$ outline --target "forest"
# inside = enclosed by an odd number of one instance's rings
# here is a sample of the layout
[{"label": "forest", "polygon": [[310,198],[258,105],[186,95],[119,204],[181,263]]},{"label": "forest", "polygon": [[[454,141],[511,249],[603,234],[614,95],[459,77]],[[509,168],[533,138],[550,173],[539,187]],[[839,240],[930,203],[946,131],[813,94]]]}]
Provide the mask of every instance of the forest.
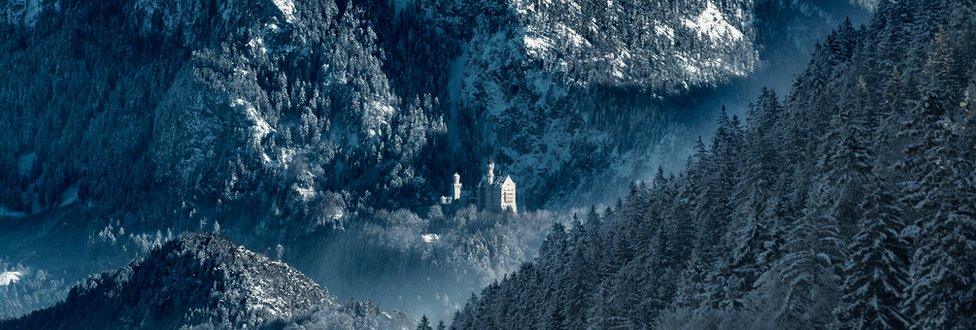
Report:
[{"label": "forest", "polygon": [[[976,4],[971,0],[624,0],[583,2],[570,0],[9,0],[0,4],[0,70],[0,321],[57,325],[38,310],[76,315],[101,299],[156,291],[161,298],[132,309],[108,303],[88,315],[110,315],[121,310],[150,320],[170,288],[185,289],[201,283],[168,275],[178,270],[211,274],[207,281],[247,284],[200,295],[193,304],[177,304],[160,327],[224,324],[230,326],[377,328],[421,321],[421,328],[490,329],[554,328],[765,329],[873,328],[976,329],[976,39]],[[456,171],[473,187],[488,158],[518,181],[519,214],[489,212],[465,205],[437,206]],[[208,308],[208,299],[264,299],[276,294],[288,316],[248,313],[249,303]],[[185,258],[161,267],[169,254]],[[264,282],[281,290],[259,291]]]},{"label": "forest", "polygon": [[458,329],[501,328],[818,329],[822,328],[879,329],[968,329],[976,326],[976,172],[976,66],[973,61],[976,50],[976,6],[970,1],[923,0],[881,2],[873,19],[862,27],[846,22],[818,45],[808,66],[784,97],[766,89],[752,104],[744,119],[722,112],[709,144],[701,140],[683,170],[670,174],[660,171],[652,181],[633,184],[625,198],[610,206],[595,209],[568,225],[554,224],[540,250],[538,259],[470,298],[466,306],[455,315],[451,326]]}]

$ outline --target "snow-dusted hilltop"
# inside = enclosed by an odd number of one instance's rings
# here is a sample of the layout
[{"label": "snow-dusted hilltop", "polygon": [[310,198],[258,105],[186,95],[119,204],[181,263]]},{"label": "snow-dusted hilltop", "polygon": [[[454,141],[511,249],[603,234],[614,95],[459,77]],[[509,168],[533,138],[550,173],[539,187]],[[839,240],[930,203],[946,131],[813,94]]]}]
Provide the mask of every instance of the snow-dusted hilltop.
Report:
[{"label": "snow-dusted hilltop", "polygon": [[143,259],[121,269],[97,275],[72,289],[63,302],[15,320],[0,321],[0,327],[7,329],[65,328],[176,328],[182,326],[206,325],[231,328],[252,327],[273,324],[284,325],[292,322],[330,328],[393,328],[404,325],[405,316],[396,313],[388,314],[370,306],[352,302],[341,304],[308,278],[285,264],[250,251],[225,239],[205,234],[190,234],[169,242],[151,252]]}]

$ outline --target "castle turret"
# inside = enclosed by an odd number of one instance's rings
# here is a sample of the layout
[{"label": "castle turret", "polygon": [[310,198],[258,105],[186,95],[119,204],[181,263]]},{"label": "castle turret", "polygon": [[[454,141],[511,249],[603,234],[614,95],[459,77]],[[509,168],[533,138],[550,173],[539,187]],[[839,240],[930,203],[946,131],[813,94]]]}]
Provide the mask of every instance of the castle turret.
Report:
[{"label": "castle turret", "polygon": [[487,175],[486,173],[487,185],[490,185],[489,186],[494,184],[494,164],[492,160],[489,160],[487,167]]},{"label": "castle turret", "polygon": [[460,200],[461,196],[462,186],[460,179],[461,179],[459,173],[455,173],[453,176],[453,199],[456,200]]},{"label": "castle turret", "polygon": [[500,209],[509,211],[513,213],[517,213],[516,194],[516,183],[510,176],[506,176],[500,185]]}]

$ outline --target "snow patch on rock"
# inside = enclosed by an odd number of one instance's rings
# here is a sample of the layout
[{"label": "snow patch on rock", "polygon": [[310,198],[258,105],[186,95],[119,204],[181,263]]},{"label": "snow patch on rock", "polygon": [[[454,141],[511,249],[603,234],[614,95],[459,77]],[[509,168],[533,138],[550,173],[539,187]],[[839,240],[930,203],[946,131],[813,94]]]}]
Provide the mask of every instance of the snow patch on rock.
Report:
[{"label": "snow patch on rock", "polygon": [[0,286],[6,286],[18,282],[22,278],[24,274],[18,271],[6,271],[0,274]]},{"label": "snow patch on rock", "polygon": [[527,36],[529,35],[523,37],[523,43],[527,51],[531,55],[537,55],[545,52],[550,46],[549,40],[545,37]]},{"label": "snow patch on rock", "polygon": [[285,18],[287,22],[293,22],[295,18],[294,13],[295,9],[294,8],[294,3],[290,0],[272,0],[273,3],[278,9]]},{"label": "snow patch on rock", "polygon": [[720,10],[716,7],[712,1],[708,1],[704,10],[698,16],[693,19],[687,19],[683,20],[683,24],[689,29],[696,32],[701,38],[707,38],[711,41],[717,43],[725,41],[731,41],[736,42],[742,40],[744,35],[740,30],[728,22]]},{"label": "snow patch on rock", "polygon": [[271,158],[263,150],[261,143],[265,136],[275,131],[262,116],[258,112],[256,108],[251,103],[240,98],[237,98],[230,102],[232,107],[243,107],[246,116],[251,125],[252,140],[251,143],[254,148],[260,151],[262,160],[266,163],[271,163]]},{"label": "snow patch on rock", "polygon": [[675,33],[673,29],[671,27],[663,25],[656,25],[654,28],[655,32],[658,36],[662,36],[667,38],[671,43],[674,43],[675,39]]}]

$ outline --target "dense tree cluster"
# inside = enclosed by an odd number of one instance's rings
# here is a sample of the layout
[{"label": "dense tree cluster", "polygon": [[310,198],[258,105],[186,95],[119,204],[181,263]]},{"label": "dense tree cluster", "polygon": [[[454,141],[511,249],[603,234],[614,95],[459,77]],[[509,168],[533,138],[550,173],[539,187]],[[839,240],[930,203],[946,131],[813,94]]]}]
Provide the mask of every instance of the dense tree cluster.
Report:
[{"label": "dense tree cluster", "polygon": [[454,328],[583,328],[587,327],[738,328],[971,328],[975,326],[976,236],[976,178],[974,119],[976,84],[974,3],[964,0],[882,1],[872,22],[860,28],[845,22],[817,47],[812,60],[784,99],[765,89],[742,120],[722,112],[710,144],[701,143],[683,171],[670,176],[660,172],[652,182],[635,184],[625,199],[602,211],[595,209],[568,228],[556,224],[541,247],[539,258],[471,299],[454,319]]}]

